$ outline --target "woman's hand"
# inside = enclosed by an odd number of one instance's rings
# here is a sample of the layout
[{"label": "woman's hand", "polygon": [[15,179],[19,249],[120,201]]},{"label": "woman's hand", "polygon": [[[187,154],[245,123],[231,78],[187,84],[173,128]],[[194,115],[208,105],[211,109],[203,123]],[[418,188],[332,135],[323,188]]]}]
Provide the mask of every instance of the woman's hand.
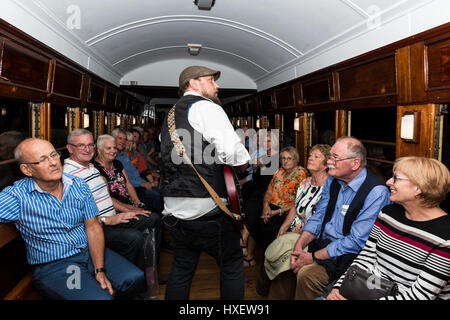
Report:
[{"label": "woman's hand", "polygon": [[107,218],[109,219],[107,220],[112,221],[107,225],[115,225],[123,223],[127,223],[131,220],[136,219],[134,220],[139,220],[139,215],[148,216],[152,213],[149,211],[143,210],[139,210],[141,211],[135,211],[123,212]]},{"label": "woman's hand", "polygon": [[289,229],[289,225],[284,225],[283,223],[280,228],[277,235],[277,238],[289,232],[286,231]]},{"label": "woman's hand", "polygon": [[272,211],[270,208],[269,204],[265,204],[263,207],[263,211],[262,212],[261,217],[264,221],[264,223],[267,223],[268,219],[270,219],[271,215],[271,211]]},{"label": "woman's hand", "polygon": [[330,293],[324,300],[347,300],[346,298],[342,296],[339,292],[339,289],[332,289]]}]

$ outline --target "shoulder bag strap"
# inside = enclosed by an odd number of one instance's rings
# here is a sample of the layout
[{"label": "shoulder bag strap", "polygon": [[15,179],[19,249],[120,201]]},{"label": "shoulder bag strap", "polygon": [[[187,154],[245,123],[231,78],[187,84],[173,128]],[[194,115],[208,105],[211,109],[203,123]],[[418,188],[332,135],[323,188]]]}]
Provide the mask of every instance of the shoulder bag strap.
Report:
[{"label": "shoulder bag strap", "polygon": [[185,148],[180,139],[175,126],[175,104],[169,111],[167,120],[170,137],[179,156],[183,158],[194,170],[213,199],[222,211],[226,213],[235,220],[241,220],[241,216],[237,214],[232,213],[214,190],[209,184],[199,173],[195,167],[192,163],[190,159],[186,154]]}]

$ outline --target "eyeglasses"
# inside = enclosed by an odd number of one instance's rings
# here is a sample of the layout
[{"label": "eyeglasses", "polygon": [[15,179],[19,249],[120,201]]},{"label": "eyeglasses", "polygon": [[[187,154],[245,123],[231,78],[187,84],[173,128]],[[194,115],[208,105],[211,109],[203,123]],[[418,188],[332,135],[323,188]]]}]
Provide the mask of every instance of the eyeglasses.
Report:
[{"label": "eyeglasses", "polygon": [[38,165],[42,163],[44,163],[48,164],[50,161],[50,159],[57,160],[60,158],[61,154],[59,151],[54,151],[48,156],[43,156],[38,160],[40,161],[30,162],[22,162],[22,164],[31,164]]},{"label": "eyeglasses", "polygon": [[395,184],[398,180],[409,180],[409,179],[405,177],[401,177],[394,175],[393,174],[392,178]]},{"label": "eyeglasses", "polygon": [[291,157],[281,157],[281,160],[284,161],[290,161],[294,159]]},{"label": "eyeglasses", "polygon": [[341,161],[352,159],[356,158],[355,157],[351,157],[340,159],[336,158],[336,156],[330,156],[329,158],[331,161],[335,163]]},{"label": "eyeglasses", "polygon": [[95,148],[95,144],[93,143],[89,144],[70,144],[70,145],[75,147],[76,148],[80,150],[84,150],[87,146],[90,150],[91,149]]}]

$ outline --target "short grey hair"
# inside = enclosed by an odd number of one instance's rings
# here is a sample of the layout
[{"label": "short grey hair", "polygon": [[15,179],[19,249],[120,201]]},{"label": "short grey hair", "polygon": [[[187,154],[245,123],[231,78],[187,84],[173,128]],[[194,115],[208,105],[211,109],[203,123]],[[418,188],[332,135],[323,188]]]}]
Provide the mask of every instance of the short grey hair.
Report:
[{"label": "short grey hair", "polygon": [[67,142],[68,144],[72,144],[73,141],[75,136],[90,135],[93,139],[93,137],[92,133],[88,130],[81,128],[77,128],[79,129],[75,129],[72,131],[70,133],[67,137]]},{"label": "short grey hair", "polygon": [[112,130],[111,135],[112,136],[115,138],[120,134],[122,134],[126,135],[126,132],[120,128],[114,128],[116,129]]},{"label": "short grey hair", "polygon": [[365,168],[367,164],[367,153],[366,149],[363,144],[360,140],[352,136],[342,136],[337,139],[336,142],[347,140],[347,157],[350,158],[359,158],[360,160],[360,166],[361,168]]},{"label": "short grey hair", "polygon": [[105,142],[109,140],[115,141],[115,138],[112,136],[108,134],[103,134],[105,135],[100,135],[97,139],[97,153],[100,150],[102,150]]}]

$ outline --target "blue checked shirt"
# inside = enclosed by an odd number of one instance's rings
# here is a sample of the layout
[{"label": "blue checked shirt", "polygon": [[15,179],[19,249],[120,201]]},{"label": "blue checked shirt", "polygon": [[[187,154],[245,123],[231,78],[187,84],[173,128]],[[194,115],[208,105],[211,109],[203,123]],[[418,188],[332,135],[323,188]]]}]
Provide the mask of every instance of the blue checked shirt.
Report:
[{"label": "blue checked shirt", "polygon": [[21,234],[26,244],[28,263],[32,265],[46,263],[75,255],[87,246],[87,237],[84,227],[84,221],[98,216],[98,210],[89,187],[82,179],[64,174],[62,180],[64,185],[62,203],[54,196],[40,188],[32,178],[25,178],[14,183],[14,185],[6,188],[0,193],[0,223],[13,222]]}]

